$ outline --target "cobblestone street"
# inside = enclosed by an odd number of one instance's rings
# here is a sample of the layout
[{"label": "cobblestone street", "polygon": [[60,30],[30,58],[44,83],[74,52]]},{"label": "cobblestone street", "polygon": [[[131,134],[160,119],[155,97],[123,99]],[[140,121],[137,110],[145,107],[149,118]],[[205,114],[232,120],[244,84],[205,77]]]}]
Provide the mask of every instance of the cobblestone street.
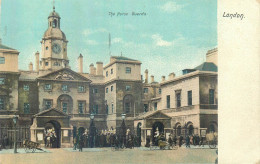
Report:
[{"label": "cobblestone street", "polygon": [[36,164],[57,163],[67,164],[78,163],[111,163],[115,164],[128,163],[128,164],[132,163],[145,164],[158,163],[162,164],[171,163],[214,163],[216,158],[217,158],[216,149],[205,149],[207,148],[199,149],[194,149],[190,148],[188,149],[183,147],[176,150],[152,150],[145,148],[126,149],[118,151],[112,151],[111,148],[94,148],[90,149],[86,148],[81,152],[76,151],[71,148],[57,149],[48,149],[44,151],[46,152],[37,151],[34,153],[25,153],[23,149],[18,149],[18,154],[13,154],[13,150],[4,150],[0,151],[0,164],[31,164],[38,163]]}]

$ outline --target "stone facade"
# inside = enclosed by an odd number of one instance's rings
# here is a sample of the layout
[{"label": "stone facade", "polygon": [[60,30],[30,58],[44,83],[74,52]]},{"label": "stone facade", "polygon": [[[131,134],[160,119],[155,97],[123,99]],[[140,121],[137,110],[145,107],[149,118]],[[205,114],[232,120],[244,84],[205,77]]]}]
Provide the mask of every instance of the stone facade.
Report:
[{"label": "stone facade", "polygon": [[[95,126],[99,131],[112,128],[119,130],[122,123],[122,114],[126,114],[125,124],[127,128],[141,137],[143,142],[145,141],[147,136],[152,137],[158,127],[160,132],[169,133],[174,133],[177,135],[186,134],[185,129],[190,128],[192,133],[199,134],[201,129],[213,129],[217,131],[218,88],[217,79],[217,72],[192,69],[187,73],[178,77],[171,73],[166,81],[164,76],[160,83],[154,81],[154,76],[151,76],[150,82],[148,82],[148,70],[145,71],[145,81],[142,80],[141,71],[141,62],[137,60],[132,59],[122,56],[112,56],[109,63],[103,67],[103,62],[97,62],[95,67],[91,63],[89,73],[85,73],[82,68],[83,56],[79,56],[79,71],[76,72],[70,69],[66,51],[68,42],[65,35],[60,28],[60,16],[54,10],[48,18],[48,27],[42,39],[42,54],[36,53],[36,68],[34,71],[30,63],[30,71],[20,71],[15,67],[10,67],[10,65],[18,65],[18,51],[2,45],[0,51],[0,57],[5,58],[5,62],[0,63],[0,100],[0,121],[1,125],[7,124],[12,124],[12,118],[15,114],[19,115],[18,125],[24,125],[31,126],[31,140],[42,143],[45,136],[44,130],[50,127],[56,130],[59,136],[59,147],[71,146],[73,134],[75,134],[78,128],[89,129],[91,121],[90,114],[94,114],[94,118]],[[214,50],[208,62],[213,62],[217,54]],[[177,130],[181,127],[181,131]]]}]

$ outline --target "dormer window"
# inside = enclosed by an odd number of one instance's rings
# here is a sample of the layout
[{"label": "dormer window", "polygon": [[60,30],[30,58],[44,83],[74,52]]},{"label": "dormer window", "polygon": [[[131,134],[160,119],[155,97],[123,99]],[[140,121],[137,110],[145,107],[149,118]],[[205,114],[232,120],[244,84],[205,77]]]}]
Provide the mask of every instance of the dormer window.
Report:
[{"label": "dormer window", "polygon": [[55,28],[57,27],[57,20],[55,18],[52,24],[52,27]]}]

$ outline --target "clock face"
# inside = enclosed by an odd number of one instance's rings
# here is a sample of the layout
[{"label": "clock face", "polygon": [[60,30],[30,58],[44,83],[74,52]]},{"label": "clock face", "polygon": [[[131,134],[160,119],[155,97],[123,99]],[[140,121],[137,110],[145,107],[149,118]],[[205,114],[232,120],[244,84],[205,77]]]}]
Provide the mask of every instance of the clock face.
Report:
[{"label": "clock face", "polygon": [[52,45],[52,51],[57,54],[59,54],[61,51],[61,46],[59,44],[55,43]]}]

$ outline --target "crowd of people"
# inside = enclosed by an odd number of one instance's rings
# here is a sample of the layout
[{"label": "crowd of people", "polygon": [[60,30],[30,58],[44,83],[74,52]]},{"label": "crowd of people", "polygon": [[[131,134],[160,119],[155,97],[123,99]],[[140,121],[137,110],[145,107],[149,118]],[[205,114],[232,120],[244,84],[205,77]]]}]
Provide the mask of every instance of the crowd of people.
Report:
[{"label": "crowd of people", "polygon": [[84,148],[103,147],[123,147],[130,148],[142,146],[141,145],[140,137],[137,137],[137,135],[132,134],[129,129],[128,129],[125,135],[118,133],[117,134],[115,130],[103,130],[94,134],[91,135],[87,129],[84,133],[80,133],[80,131],[76,136],[75,135],[73,140],[74,148],[72,149],[76,150],[78,148],[80,152],[84,146]]}]

